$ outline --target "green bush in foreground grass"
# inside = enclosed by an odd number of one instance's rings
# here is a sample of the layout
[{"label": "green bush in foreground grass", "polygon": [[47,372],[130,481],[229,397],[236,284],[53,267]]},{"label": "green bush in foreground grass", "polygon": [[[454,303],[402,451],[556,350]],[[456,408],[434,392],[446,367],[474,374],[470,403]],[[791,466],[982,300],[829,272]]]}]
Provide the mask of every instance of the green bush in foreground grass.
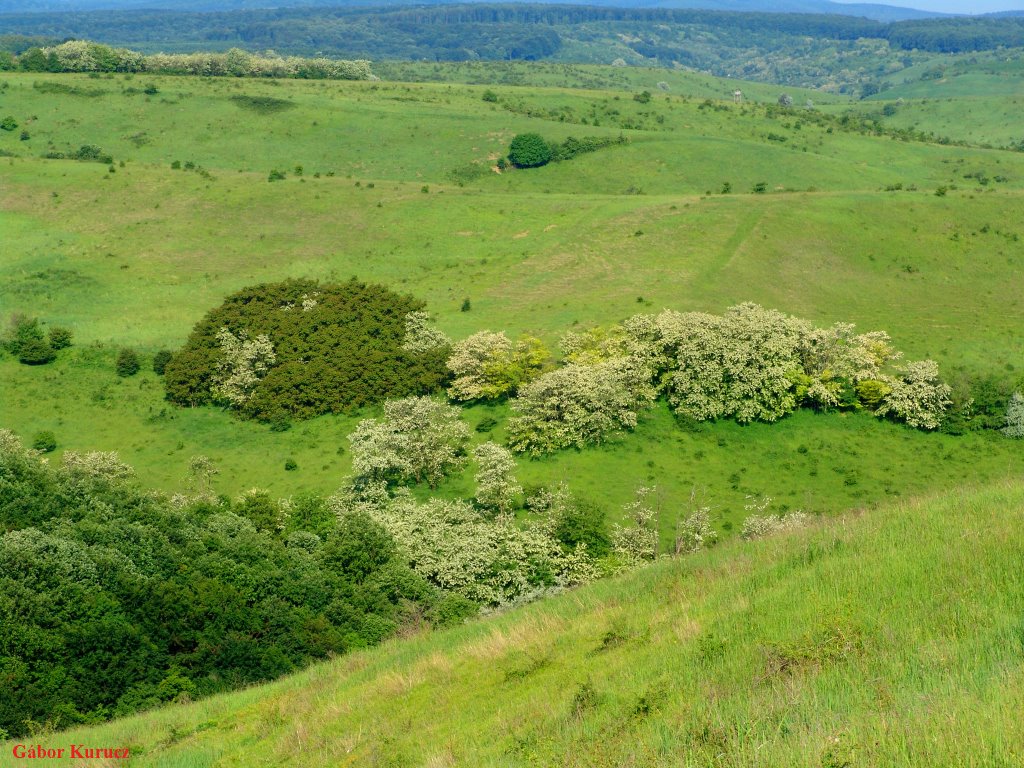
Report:
[{"label": "green bush in foreground grass", "polygon": [[134,350],[127,348],[122,348],[119,353],[116,361],[115,368],[118,376],[126,378],[137,374],[141,368],[141,364],[138,355]]}]

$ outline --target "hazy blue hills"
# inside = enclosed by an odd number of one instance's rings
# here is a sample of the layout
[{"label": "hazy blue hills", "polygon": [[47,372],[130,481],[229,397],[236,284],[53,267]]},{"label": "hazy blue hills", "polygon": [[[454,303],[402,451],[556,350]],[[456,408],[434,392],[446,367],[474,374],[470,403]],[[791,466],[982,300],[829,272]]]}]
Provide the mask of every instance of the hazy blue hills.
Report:
[{"label": "hazy blue hills", "polygon": [[[430,0],[395,0],[383,3],[378,0],[90,0],[0,0],[0,13],[46,13],[123,10],[167,10],[204,12],[305,7],[381,6],[439,4]],[[939,17],[943,14],[896,6],[864,3],[848,4],[819,0],[588,0],[584,3],[575,3],[571,0],[558,0],[575,4],[599,5],[629,8],[679,8],[750,12],[833,14],[864,17],[881,21],[891,21]]]}]

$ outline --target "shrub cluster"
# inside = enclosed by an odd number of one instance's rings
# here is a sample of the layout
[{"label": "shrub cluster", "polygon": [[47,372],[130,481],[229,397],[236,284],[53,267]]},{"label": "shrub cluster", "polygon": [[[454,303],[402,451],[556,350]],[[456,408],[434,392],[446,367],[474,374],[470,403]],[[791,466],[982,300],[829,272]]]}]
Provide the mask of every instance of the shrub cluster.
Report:
[{"label": "shrub cluster", "polygon": [[67,454],[61,466],[51,466],[5,431],[0,431],[0,628],[4,695],[0,697],[0,727],[14,737],[26,734],[31,723],[70,726],[269,679],[294,670],[315,659],[376,643],[408,621],[442,623],[476,612],[475,604],[437,588],[406,565],[391,534],[365,514],[353,511],[337,521],[321,500],[275,505],[257,491],[232,504],[204,497],[170,499],[135,487],[129,469],[112,454]]},{"label": "shrub cluster", "polygon": [[562,143],[549,142],[537,133],[516,134],[511,143],[508,158],[509,162],[516,167],[523,168],[539,167],[553,161],[569,160],[581,154],[596,151],[605,147],[628,143],[626,137],[621,134],[617,137],[584,137],[580,139],[569,137]]},{"label": "shrub cluster", "polygon": [[199,322],[184,345],[165,366],[165,382],[168,399],[182,405],[220,403],[234,407],[243,416],[269,421],[349,411],[393,397],[423,394],[437,389],[445,383],[447,346],[411,351],[405,348],[408,315],[423,310],[423,302],[376,285],[353,281],[322,285],[312,280],[294,280],[248,287],[232,295]]},{"label": "shrub cluster", "polygon": [[929,360],[897,364],[901,356],[884,332],[856,334],[853,325],[840,323],[828,328],[816,328],[806,321],[749,303],[730,307],[724,315],[665,311],[657,315],[638,315],[610,328],[567,334],[562,342],[566,365],[527,384],[511,402],[514,417],[509,421],[509,439],[512,449],[537,455],[565,447],[599,443],[618,430],[634,428],[639,411],[663,394],[679,416],[699,421],[732,418],[740,422],[775,421],[801,406],[819,409],[862,409],[924,429],[937,429],[951,402],[951,389],[939,379],[937,364]]},{"label": "shrub cluster", "polygon": [[52,325],[45,334],[38,319],[20,315],[13,315],[9,327],[0,345],[18,359],[21,363],[29,365],[42,365],[52,362],[56,357],[57,351],[69,347],[72,342],[72,333],[70,329]]}]

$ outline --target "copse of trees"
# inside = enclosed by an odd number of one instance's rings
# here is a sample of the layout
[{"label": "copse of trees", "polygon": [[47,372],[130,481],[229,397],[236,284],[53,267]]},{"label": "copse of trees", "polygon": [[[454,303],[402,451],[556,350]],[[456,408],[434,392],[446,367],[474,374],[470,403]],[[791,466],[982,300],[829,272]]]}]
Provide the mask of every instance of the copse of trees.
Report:
[{"label": "copse of trees", "polygon": [[31,47],[12,59],[9,67],[29,72],[112,72],[174,74],[221,77],[279,78],[365,80],[372,76],[369,61],[257,54],[233,48],[224,53],[145,54],[125,48],[119,48],[84,40],[69,40],[58,45],[47,47]]},{"label": "copse of trees", "polygon": [[0,729],[12,736],[28,735],[30,728],[92,722],[170,701],[180,701],[276,677],[333,654],[370,645],[394,633],[405,621],[444,624],[477,611],[477,604],[438,587],[410,568],[392,534],[366,514],[355,510],[337,519],[322,500],[301,499],[267,509],[256,492],[232,504],[205,494],[171,498],[136,487],[130,470],[111,453],[66,454],[60,466],[45,462],[38,452],[25,449],[10,432],[0,430],[0,631],[4,639],[0,652],[4,696],[0,696]]},{"label": "copse of trees", "polygon": [[322,284],[309,280],[295,280],[249,287],[232,295],[199,322],[182,348],[165,364],[165,383],[168,399],[182,405],[221,404],[247,417],[268,421],[350,411],[394,397],[424,394],[438,389],[445,383],[447,346],[408,346],[409,334],[423,330],[411,319],[425,307],[422,301],[353,279],[341,284]]},{"label": "copse of trees", "polygon": [[665,396],[678,416],[697,421],[731,418],[740,422],[775,421],[798,408],[864,410],[923,429],[937,429],[952,401],[950,387],[940,380],[936,363],[927,360],[899,364],[900,356],[884,332],[856,334],[851,323],[820,329],[801,319],[749,303],[731,307],[722,315],[667,310],[658,315],[637,315],[614,327],[566,334],[561,343],[567,364],[528,383],[511,402],[513,415],[509,422],[509,445],[516,451],[539,455],[567,447],[601,443],[619,431],[633,429],[641,412],[659,396]]},{"label": "copse of trees", "polygon": [[628,143],[628,139],[623,134],[616,137],[598,137],[590,136],[579,139],[570,136],[563,143],[549,142],[537,133],[517,134],[512,140],[508,155],[508,161],[517,168],[530,168],[539,167],[554,161],[566,161],[582,154],[596,151],[605,147]]}]

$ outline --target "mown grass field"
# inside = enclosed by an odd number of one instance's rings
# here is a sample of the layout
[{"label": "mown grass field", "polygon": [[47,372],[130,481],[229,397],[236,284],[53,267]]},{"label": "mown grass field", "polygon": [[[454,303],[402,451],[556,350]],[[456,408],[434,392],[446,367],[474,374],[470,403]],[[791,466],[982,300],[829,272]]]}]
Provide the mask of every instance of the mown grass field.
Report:
[{"label": "mown grass field", "polygon": [[[903,142],[815,125],[796,111],[771,118],[755,103],[703,102],[734,84],[683,74],[645,104],[632,98],[647,81],[641,70],[580,68],[606,86],[629,73],[628,91],[545,86],[214,80],[163,77],[0,75],[0,115],[14,115],[20,127],[1,136],[0,205],[0,313],[25,312],[75,329],[76,345],[51,366],[31,368],[0,358],[0,422],[28,438],[41,429],[54,430],[61,450],[118,450],[145,482],[169,490],[183,487],[190,456],[208,454],[219,465],[218,490],[232,495],[257,484],[283,496],[300,490],[331,491],[347,470],[346,440],[358,417],[324,417],[277,433],[214,409],[177,409],[163,402],[159,378],[147,372],[123,381],[112,370],[117,348],[130,345],[146,355],[179,345],[203,313],[242,286],[292,276],[376,280],[424,298],[443,329],[457,339],[481,329],[536,333],[554,348],[563,332],[666,308],[716,311],[749,299],[825,324],[851,320],[862,330],[885,329],[910,358],[933,357],[948,371],[1019,376],[1024,360],[1020,287],[1024,153]],[[776,425],[712,424],[696,434],[682,431],[662,406],[645,416],[639,429],[604,448],[521,462],[520,477],[529,484],[560,480],[614,514],[640,484],[660,486],[667,509],[686,508],[694,491],[718,511],[721,525],[739,521],[747,495],[771,495],[778,506],[829,512],[1022,471],[1020,447],[999,437],[929,435],[855,416],[801,414]],[[558,141],[570,135],[626,136],[630,142],[538,170],[497,173],[490,168],[515,133],[531,129]],[[45,152],[72,150],[91,143],[114,155],[115,165],[40,159]],[[472,492],[470,473],[442,489],[452,495]],[[743,88],[750,98],[776,101],[764,85]],[[476,407],[465,418],[478,423],[491,410]],[[1003,179],[982,187],[965,173]],[[267,183],[272,169],[288,172],[285,181]],[[171,170],[175,160],[204,170]]]},{"label": "mown grass field", "polygon": [[755,542],[732,540],[712,550],[659,564],[452,630],[407,636],[314,668],[276,683],[109,723],[30,740],[48,747],[76,744],[130,747],[133,767],[196,768],[239,766],[518,766],[522,765],[795,767],[856,766],[1003,768],[1024,762],[1024,731],[1018,714],[1024,703],[1024,581],[1019,565],[1023,529],[1024,489],[1017,483],[993,485],[833,519],[792,534]]}]

